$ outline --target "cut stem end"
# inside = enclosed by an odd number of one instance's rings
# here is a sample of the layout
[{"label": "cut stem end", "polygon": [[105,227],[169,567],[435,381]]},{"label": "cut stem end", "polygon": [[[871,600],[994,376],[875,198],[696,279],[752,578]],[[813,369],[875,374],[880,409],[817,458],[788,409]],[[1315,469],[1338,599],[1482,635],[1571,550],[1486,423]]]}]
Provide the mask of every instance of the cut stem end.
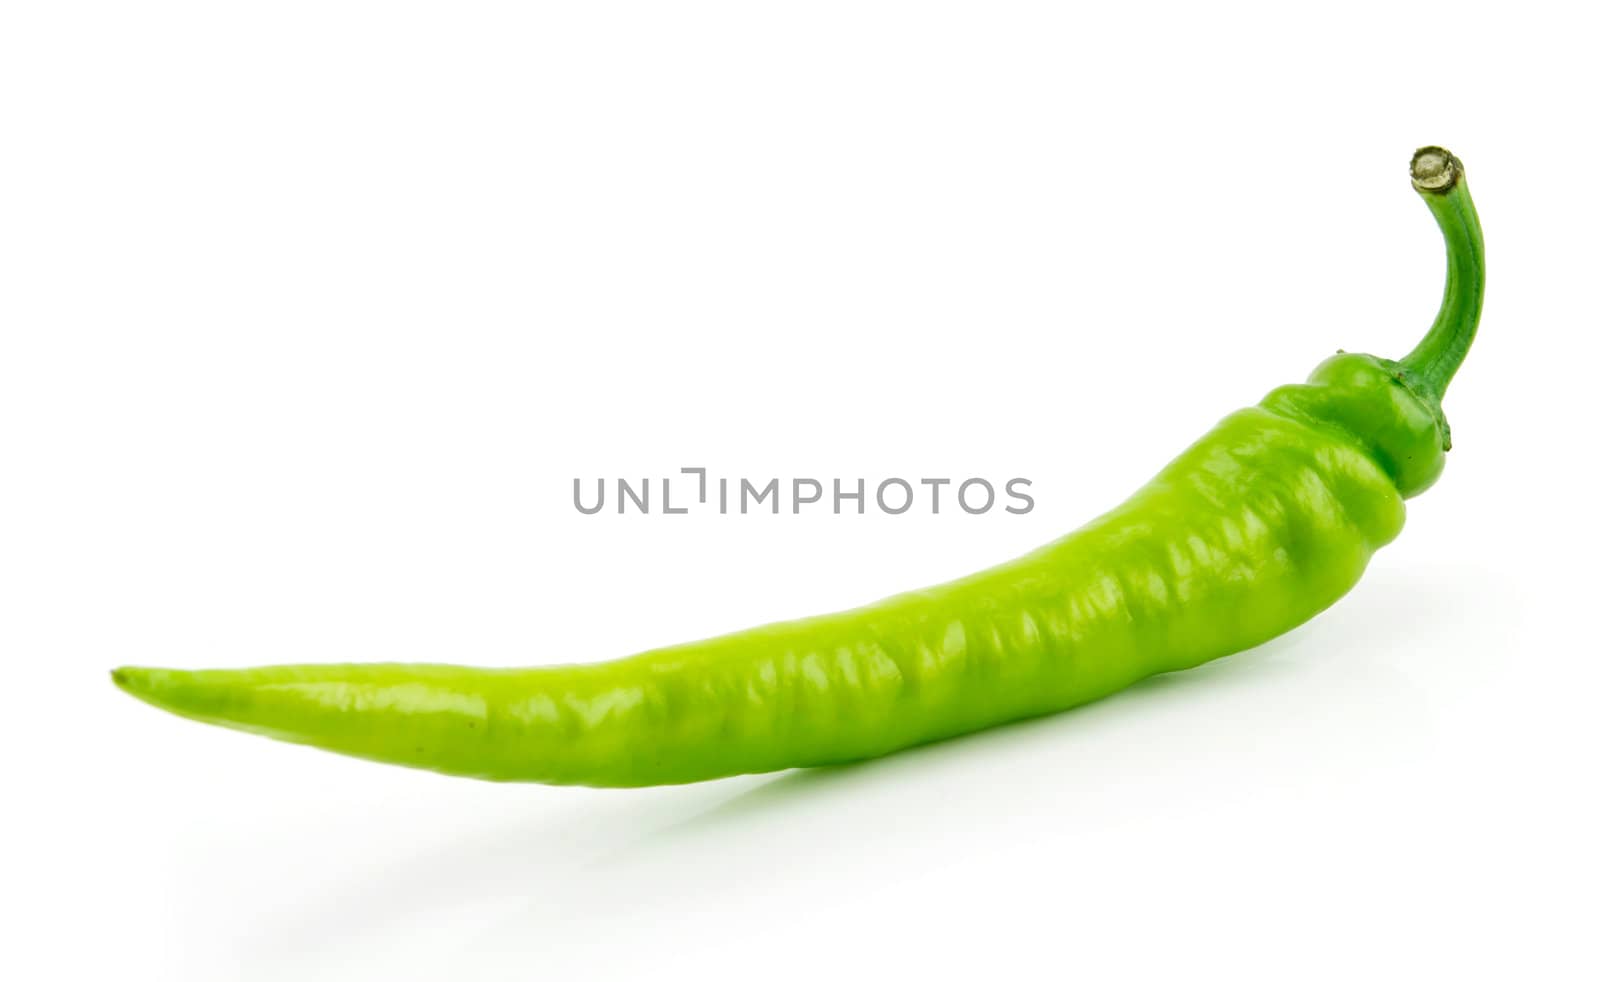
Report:
[{"label": "cut stem end", "polygon": [[1434,145],[1416,150],[1410,166],[1412,184],[1419,192],[1441,194],[1450,190],[1461,177],[1463,169],[1459,160],[1446,149]]}]

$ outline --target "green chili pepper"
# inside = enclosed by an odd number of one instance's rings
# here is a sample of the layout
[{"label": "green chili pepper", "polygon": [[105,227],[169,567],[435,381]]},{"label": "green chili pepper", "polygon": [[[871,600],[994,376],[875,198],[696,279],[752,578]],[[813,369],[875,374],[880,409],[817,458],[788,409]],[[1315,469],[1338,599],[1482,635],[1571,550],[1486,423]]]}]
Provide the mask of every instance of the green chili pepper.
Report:
[{"label": "green chili pepper", "polygon": [[665,784],[858,760],[1099,699],[1150,675],[1188,668],[1256,645],[1310,619],[1353,587],[1373,553],[1401,531],[1408,499],[1439,478],[1450,441],[1440,399],[1474,339],[1485,276],[1481,229],[1457,158],[1431,146],[1412,159],[1412,180],[1443,231],[1448,255],[1447,284],[1439,315],[1417,348],[1398,361],[1342,352],[1319,365],[1305,383],[1272,390],[1259,404],[1226,417],[1124,504],[1069,535],[1013,561],[953,582],[836,614],[781,623],[593,665],[494,670],[440,665],[309,665],[202,671],[124,668],[112,672],[116,683],[134,696],[181,716],[364,758],[491,780],[618,786]]}]

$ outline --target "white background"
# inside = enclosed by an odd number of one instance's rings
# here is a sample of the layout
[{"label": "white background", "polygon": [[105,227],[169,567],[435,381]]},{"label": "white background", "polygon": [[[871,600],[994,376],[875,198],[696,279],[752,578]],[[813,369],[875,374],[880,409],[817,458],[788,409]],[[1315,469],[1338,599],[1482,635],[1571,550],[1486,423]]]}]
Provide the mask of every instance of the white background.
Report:
[{"label": "white background", "polygon": [[[1597,691],[1592,377],[1597,368],[1593,28],[1541,4],[1125,5],[1095,14],[1046,3],[84,4],[8,3],[0,17],[0,622],[5,770],[2,975],[136,980],[1000,977],[1575,978],[1595,971]],[[502,665],[600,659],[933,583],[1027,551],[1111,506],[1217,419],[1342,348],[1400,355],[1430,322],[1443,277],[1440,237],[1405,178],[1412,148],[1435,141],[1465,158],[1487,234],[1491,279],[1479,342],[1446,402],[1457,436],[1447,472],[1351,596],[1308,626],[1262,648],[1056,717],[849,768],[633,792],[490,785],[374,765],[185,723],[127,699],[105,677],[113,665],[236,666],[285,661],[427,660]],[[730,476],[1028,476],[1039,505],[1028,515],[582,517],[570,504],[572,477],[664,475],[697,464]]]}]

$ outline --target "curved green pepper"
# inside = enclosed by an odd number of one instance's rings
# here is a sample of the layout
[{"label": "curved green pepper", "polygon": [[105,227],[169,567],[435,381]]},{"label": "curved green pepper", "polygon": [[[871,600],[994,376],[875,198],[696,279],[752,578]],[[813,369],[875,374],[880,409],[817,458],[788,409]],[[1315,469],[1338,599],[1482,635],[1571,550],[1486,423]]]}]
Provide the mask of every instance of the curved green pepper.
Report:
[{"label": "curved green pepper", "polygon": [[1318,367],[1306,383],[1274,389],[1259,404],[1226,417],[1124,504],[1069,535],[1010,562],[959,580],[844,612],[786,622],[598,664],[502,670],[436,665],[311,665],[204,671],[121,668],[112,677],[125,691],[180,716],[379,761],[486,779],[605,786],[656,785],[857,760],[1098,699],[1153,674],[1185,669],[1259,644],[1308,620],[1353,587],[1374,552],[1400,533],[1407,499],[1439,478],[1450,439],[1439,401],[1471,344],[1481,308],[1484,274],[1482,235],[1459,161],[1443,149],[1425,147],[1412,158],[1412,179],[1444,232],[1448,253],[1447,288],[1438,318],[1417,349],[1398,361],[1341,352]]}]

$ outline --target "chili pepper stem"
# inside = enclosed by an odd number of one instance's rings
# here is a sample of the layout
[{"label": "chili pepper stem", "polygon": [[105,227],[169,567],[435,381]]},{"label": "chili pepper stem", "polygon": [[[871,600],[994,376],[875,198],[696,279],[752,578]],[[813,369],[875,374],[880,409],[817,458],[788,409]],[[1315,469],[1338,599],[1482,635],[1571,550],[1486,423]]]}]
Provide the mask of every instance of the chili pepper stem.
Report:
[{"label": "chili pepper stem", "polygon": [[1464,169],[1459,159],[1443,148],[1432,146],[1418,149],[1411,160],[1411,182],[1430,209],[1444,237],[1447,249],[1447,279],[1440,309],[1430,329],[1417,346],[1397,363],[1408,385],[1437,406],[1466,355],[1476,332],[1482,307],[1485,277],[1484,246],[1479,219],[1466,183]]}]

